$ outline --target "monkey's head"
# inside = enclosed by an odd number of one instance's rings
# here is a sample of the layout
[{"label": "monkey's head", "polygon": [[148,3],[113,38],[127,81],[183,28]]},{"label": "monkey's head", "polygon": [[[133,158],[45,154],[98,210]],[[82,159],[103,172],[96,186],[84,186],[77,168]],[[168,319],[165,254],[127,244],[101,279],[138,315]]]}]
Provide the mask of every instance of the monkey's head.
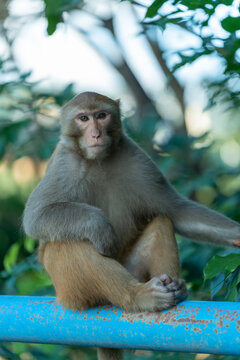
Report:
[{"label": "monkey's head", "polygon": [[120,115],[119,100],[115,101],[105,96],[92,92],[85,92],[78,95],[71,100],[63,107],[61,115],[61,123],[63,139],[67,142],[70,141],[74,141],[74,143],[81,155],[87,159],[101,159],[106,157],[112,152],[119,142],[122,132]]}]

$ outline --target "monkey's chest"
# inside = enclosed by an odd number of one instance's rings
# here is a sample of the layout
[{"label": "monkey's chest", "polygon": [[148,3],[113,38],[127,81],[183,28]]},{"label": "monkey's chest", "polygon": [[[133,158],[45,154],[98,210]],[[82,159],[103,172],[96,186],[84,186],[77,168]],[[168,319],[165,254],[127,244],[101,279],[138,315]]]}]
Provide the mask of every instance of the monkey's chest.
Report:
[{"label": "monkey's chest", "polygon": [[115,182],[106,180],[106,183],[96,183],[91,194],[91,205],[92,205],[103,210],[119,237],[127,242],[136,237],[139,232],[145,227],[152,215],[150,208],[149,210],[148,202],[144,196],[144,192],[139,185],[135,183],[135,185],[122,180],[116,181]]}]

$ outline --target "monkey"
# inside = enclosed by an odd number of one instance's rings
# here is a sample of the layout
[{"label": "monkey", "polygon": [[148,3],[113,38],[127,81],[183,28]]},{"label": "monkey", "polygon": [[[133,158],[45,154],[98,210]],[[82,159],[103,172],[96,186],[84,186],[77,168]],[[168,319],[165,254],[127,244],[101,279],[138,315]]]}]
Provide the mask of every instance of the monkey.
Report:
[{"label": "monkey", "polygon": [[[109,303],[114,304],[128,311],[160,311],[173,306],[187,297],[187,290],[184,280],[179,277],[180,267],[175,232],[192,239],[219,245],[240,247],[240,224],[206,207],[184,197],[177,192],[146,153],[132,140],[128,137],[122,127],[120,105],[119,101],[93,92],[85,92],[76,96],[65,105],[61,112],[61,137],[49,162],[46,174],[31,194],[26,204],[23,216],[23,226],[27,235],[40,240],[39,258],[52,279],[58,301],[67,308],[78,310]],[[100,360],[122,359],[119,350],[99,349],[98,354]]]}]

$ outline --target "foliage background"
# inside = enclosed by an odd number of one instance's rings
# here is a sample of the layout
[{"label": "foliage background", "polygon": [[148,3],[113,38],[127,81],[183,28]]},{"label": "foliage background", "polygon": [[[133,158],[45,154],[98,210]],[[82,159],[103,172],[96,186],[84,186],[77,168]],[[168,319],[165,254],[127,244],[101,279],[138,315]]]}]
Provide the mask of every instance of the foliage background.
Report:
[{"label": "foliage background", "polygon": [[[36,12],[14,16],[14,1],[1,0],[0,5],[1,40],[4,44],[4,51],[0,51],[0,173],[1,177],[0,188],[0,247],[1,267],[0,280],[1,294],[40,295],[54,295],[50,280],[37,261],[36,245],[33,240],[24,236],[21,227],[21,217],[27,197],[43,175],[49,158],[58,140],[59,133],[58,116],[60,107],[80,90],[86,90],[82,85],[69,82],[58,86],[42,86],[42,81],[33,81],[30,72],[24,71],[16,56],[15,45],[21,27],[40,18],[45,18],[47,36],[54,36],[61,27],[71,27],[104,61],[109,70],[120,77],[123,85],[119,92],[128,104],[124,113],[124,125],[129,135],[147,151],[168,178],[181,193],[219,211],[236,220],[240,221],[240,124],[239,117],[240,27],[239,2],[230,0],[219,1],[211,0],[179,0],[146,2],[126,1],[102,1],[105,10],[100,12],[91,0],[28,0],[32,3],[37,3]],[[208,245],[200,245],[178,236],[182,267],[182,275],[187,281],[191,298],[201,300],[239,300],[240,260],[239,250],[214,248]],[[150,92],[144,85],[140,75],[136,70],[139,57],[137,53],[134,61],[129,61],[129,55],[119,34],[116,17],[120,6],[126,6],[138,27],[137,36],[143,37],[146,45],[143,50],[150,53],[162,73],[162,90]],[[96,356],[94,350],[67,347],[25,344],[1,344],[0,357],[14,359],[65,359],[92,358]],[[207,67],[213,57],[220,63],[218,76],[204,77],[201,85],[205,90],[205,105],[200,101],[201,95],[193,92],[194,98],[187,93],[187,87],[183,80],[184,71],[191,71],[194,78],[195,64],[204,59]],[[74,17],[86,14],[94,20],[95,31],[104,31],[119,55],[117,61],[111,54],[111,47],[100,38],[93,38],[91,25],[84,25],[74,22]],[[135,357],[195,359],[213,358],[220,359],[224,357],[196,354],[168,354],[137,351]],[[195,45],[187,41],[184,48],[169,46],[164,37],[168,30],[195,38]],[[193,102],[203,108],[198,114],[189,111]],[[151,69],[146,67],[146,75],[154,85],[155,78],[151,78]],[[106,93],[104,88],[90,89]],[[204,126],[206,115],[211,122]],[[225,15],[219,16],[219,9]]]}]

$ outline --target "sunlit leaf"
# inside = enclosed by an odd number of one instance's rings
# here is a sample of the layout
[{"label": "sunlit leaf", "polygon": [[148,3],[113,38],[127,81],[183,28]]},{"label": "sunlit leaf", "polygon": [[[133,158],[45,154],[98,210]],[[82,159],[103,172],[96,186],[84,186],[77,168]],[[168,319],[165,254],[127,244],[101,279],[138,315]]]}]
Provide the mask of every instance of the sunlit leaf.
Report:
[{"label": "sunlit leaf", "polygon": [[12,245],[5,256],[4,261],[4,266],[7,271],[11,271],[12,265],[13,267],[16,263],[17,259],[19,253],[20,245],[19,243],[16,243]]},{"label": "sunlit leaf", "polygon": [[30,253],[32,253],[35,247],[35,242],[32,238],[28,237],[26,237],[24,241],[24,248]]}]

